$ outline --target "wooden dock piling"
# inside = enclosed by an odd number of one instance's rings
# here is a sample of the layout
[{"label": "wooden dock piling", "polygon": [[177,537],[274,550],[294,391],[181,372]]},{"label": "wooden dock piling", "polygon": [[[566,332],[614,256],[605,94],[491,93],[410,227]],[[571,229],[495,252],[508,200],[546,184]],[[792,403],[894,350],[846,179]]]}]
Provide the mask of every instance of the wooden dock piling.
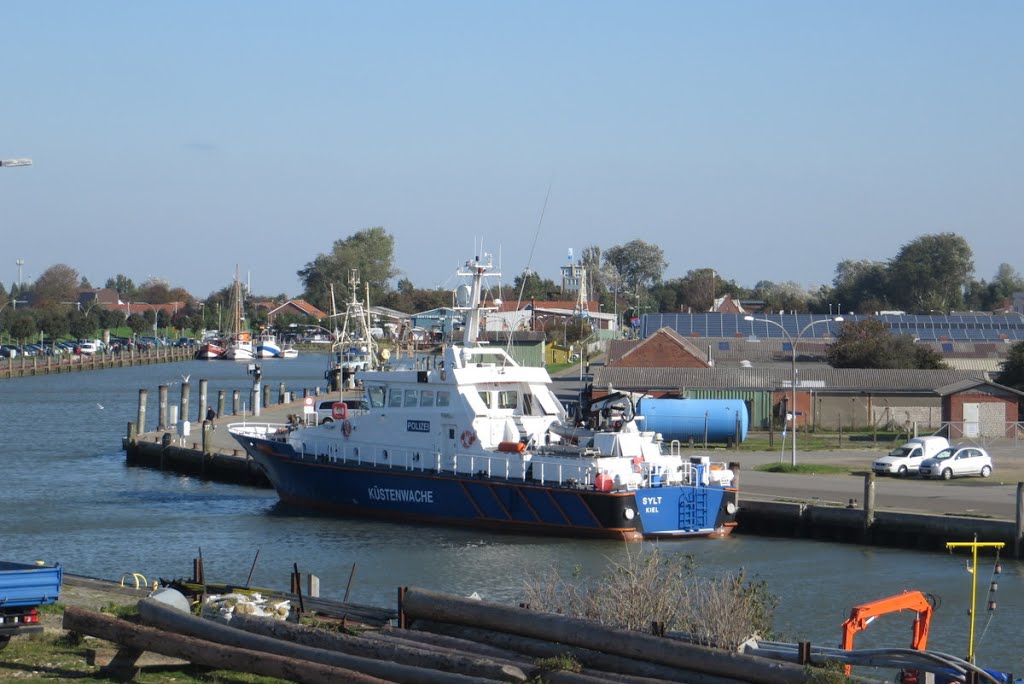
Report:
[{"label": "wooden dock piling", "polygon": [[144,389],[139,389],[139,401],[137,415],[136,429],[138,436],[146,432],[146,407],[148,396],[148,390]]},{"label": "wooden dock piling", "polygon": [[200,379],[199,386],[199,395],[198,404],[197,421],[203,421],[206,419],[207,407],[207,402],[208,380],[204,379]]},{"label": "wooden dock piling", "polygon": [[179,415],[181,421],[189,421],[189,415],[188,411],[190,399],[190,385],[188,381],[183,381],[181,387],[180,410]]},{"label": "wooden dock piling", "polygon": [[158,431],[167,429],[168,421],[168,389],[167,385],[158,385],[158,422],[157,429]]}]

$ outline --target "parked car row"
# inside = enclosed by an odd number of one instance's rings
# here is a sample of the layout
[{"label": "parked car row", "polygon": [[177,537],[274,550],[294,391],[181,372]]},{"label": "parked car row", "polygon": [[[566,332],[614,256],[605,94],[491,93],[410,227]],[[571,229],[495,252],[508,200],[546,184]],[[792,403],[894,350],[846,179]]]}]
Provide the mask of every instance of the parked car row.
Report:
[{"label": "parked car row", "polygon": [[[107,352],[114,353],[131,350],[145,350],[172,344],[167,338],[141,337],[135,340],[127,338],[111,337],[108,345],[99,339],[79,340],[68,340],[20,345],[5,344],[0,346],[0,358],[12,358],[42,356],[52,356],[65,354],[88,355]],[[194,340],[183,339],[173,344],[180,346],[192,346],[199,343]]]},{"label": "parked car row", "polygon": [[925,478],[940,478],[948,480],[955,476],[978,475],[989,478],[993,469],[992,458],[983,448],[971,445],[965,446],[951,446],[946,438],[937,435],[910,439],[906,444],[891,451],[888,455],[875,460],[871,465],[874,473],[907,476],[915,473]]}]

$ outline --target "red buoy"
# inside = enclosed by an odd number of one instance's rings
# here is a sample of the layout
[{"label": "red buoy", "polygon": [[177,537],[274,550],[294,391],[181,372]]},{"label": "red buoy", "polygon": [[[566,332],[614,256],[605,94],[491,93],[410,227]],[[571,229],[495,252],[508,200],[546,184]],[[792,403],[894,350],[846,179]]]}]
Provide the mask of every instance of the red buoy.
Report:
[{"label": "red buoy", "polygon": [[595,487],[598,491],[607,492],[613,491],[614,479],[606,473],[599,473],[595,480]]}]

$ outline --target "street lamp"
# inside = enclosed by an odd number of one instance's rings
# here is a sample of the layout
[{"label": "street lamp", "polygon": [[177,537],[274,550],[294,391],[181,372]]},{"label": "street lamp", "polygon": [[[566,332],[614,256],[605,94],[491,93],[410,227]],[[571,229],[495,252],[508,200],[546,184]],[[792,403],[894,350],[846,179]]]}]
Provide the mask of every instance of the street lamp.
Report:
[{"label": "street lamp", "polygon": [[813,320],[798,331],[795,340],[781,323],[765,318],[756,318],[747,314],[743,320],[754,322],[762,322],[779,328],[790,342],[792,355],[791,370],[791,399],[789,412],[792,417],[792,432],[791,445],[792,451],[791,464],[794,468],[797,464],[797,448],[796,444],[797,430],[797,407],[796,390],[797,384],[796,353],[797,345],[803,334],[817,324],[832,322],[843,322],[843,316],[837,316],[825,319]]}]

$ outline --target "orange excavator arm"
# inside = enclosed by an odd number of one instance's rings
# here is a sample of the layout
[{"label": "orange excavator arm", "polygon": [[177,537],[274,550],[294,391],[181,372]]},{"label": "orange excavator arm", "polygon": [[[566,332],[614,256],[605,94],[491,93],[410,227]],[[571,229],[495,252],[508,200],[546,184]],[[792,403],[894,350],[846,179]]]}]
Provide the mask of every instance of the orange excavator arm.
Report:
[{"label": "orange excavator arm", "polygon": [[901,594],[856,606],[851,610],[850,617],[842,624],[843,636],[841,646],[844,650],[853,650],[855,634],[866,628],[872,619],[884,614],[906,610],[913,610],[917,614],[913,623],[911,648],[915,650],[926,650],[931,618],[933,613],[933,605],[924,593],[917,591],[907,591]]}]

